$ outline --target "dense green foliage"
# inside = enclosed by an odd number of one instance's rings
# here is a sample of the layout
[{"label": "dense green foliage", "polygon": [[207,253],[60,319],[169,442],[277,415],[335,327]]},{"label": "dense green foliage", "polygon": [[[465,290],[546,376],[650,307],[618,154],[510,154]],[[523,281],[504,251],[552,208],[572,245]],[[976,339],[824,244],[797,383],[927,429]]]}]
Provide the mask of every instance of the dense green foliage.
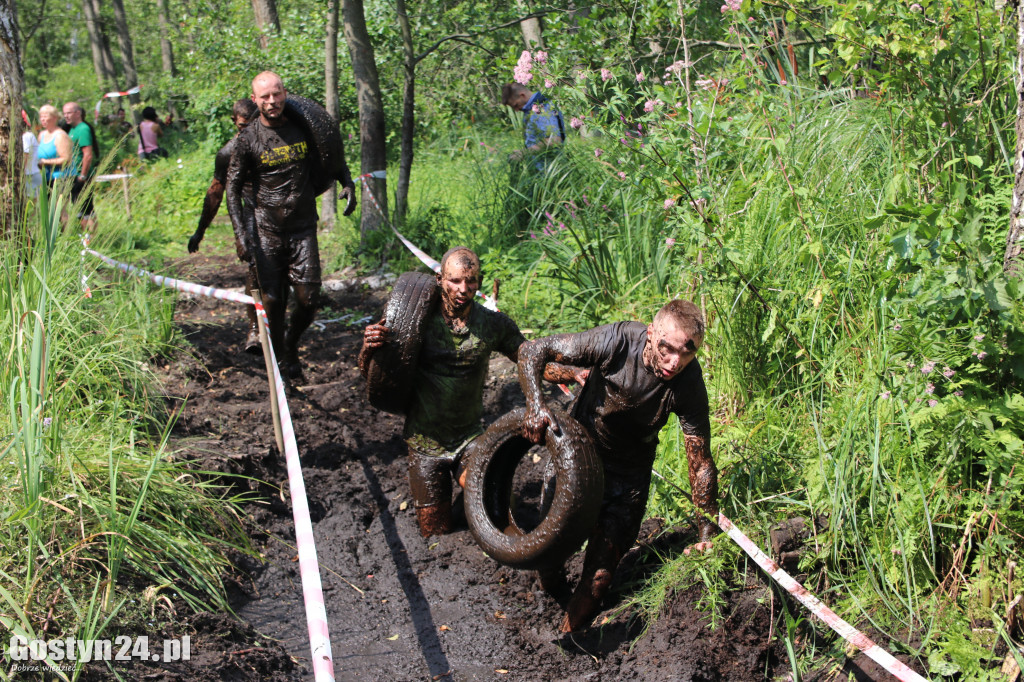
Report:
[{"label": "dense green foliage", "polygon": [[[545,54],[530,53],[531,86],[548,91],[571,125],[566,146],[538,173],[532,161],[509,163],[506,154],[519,146],[518,117],[497,111],[497,91],[523,57],[518,27],[486,31],[512,18],[516,9],[485,2],[409,2],[417,54],[456,32],[473,37],[445,43],[418,63],[418,143],[404,233],[434,256],[459,242],[479,250],[487,279],[501,280],[500,306],[534,334],[576,330],[619,319],[647,319],[670,296],[693,298],[707,311],[710,331],[700,359],[714,399],[714,454],[721,470],[723,511],[763,545],[770,525],[791,515],[822,516],[829,520],[802,561],[805,582],[852,622],[871,625],[940,678],[992,680],[1011,637],[1002,619],[1023,585],[1013,574],[1024,535],[1023,419],[1024,345],[1019,282],[1006,280],[1000,267],[1012,186],[1014,17],[990,4],[891,0],[693,3],[668,1],[544,7]],[[261,53],[246,1],[182,5],[174,31],[181,76],[159,76],[152,25],[137,36],[151,104],[178,92],[190,130],[173,143],[177,158],[150,166],[134,188],[137,220],[124,224],[111,241],[153,261],[181,247],[195,223],[212,152],[229,136],[226,113],[256,70],[276,68],[294,92],[322,98],[322,5],[295,0],[280,3],[282,33]],[[81,63],[57,66],[59,21],[33,37],[26,62],[31,102],[60,101],[68,91],[89,102],[90,73]],[[368,0],[365,14],[381,71],[391,158],[396,160],[403,57],[391,4]],[[737,562],[732,549],[719,546],[710,557],[675,556],[636,600],[642,614],[655,618],[664,595],[699,578],[709,586],[708,606],[729,583],[718,571]],[[649,511],[679,523],[688,519],[686,464],[675,424],[664,432]],[[369,252],[356,252],[354,222],[342,221],[323,248],[329,270],[385,259],[397,271],[417,264],[389,232],[378,236]],[[813,624],[791,609],[780,628],[797,671],[844,654],[842,644],[826,636],[798,651],[795,637]],[[354,88],[344,74],[340,88],[343,129],[356,133]],[[141,0],[128,7],[137,18],[152,10]]]}]

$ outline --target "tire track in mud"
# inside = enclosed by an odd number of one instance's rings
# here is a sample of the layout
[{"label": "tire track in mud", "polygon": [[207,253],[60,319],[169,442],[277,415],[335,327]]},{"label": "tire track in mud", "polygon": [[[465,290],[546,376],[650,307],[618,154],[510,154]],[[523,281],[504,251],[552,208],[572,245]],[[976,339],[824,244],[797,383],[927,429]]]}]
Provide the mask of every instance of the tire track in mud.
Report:
[{"label": "tire track in mud", "polygon": [[[531,574],[502,567],[481,553],[461,519],[454,534],[425,540],[419,536],[408,488],[400,418],[370,408],[356,365],[362,330],[330,324],[307,331],[301,353],[308,385],[290,401],[316,539],[338,680],[536,680],[618,679],[627,680],[765,679],[781,658],[779,647],[768,642],[770,614],[750,590],[728,597],[737,629],[746,635],[732,639],[723,627],[711,633],[693,607],[694,594],[675,595],[667,605],[667,616],[629,650],[642,625],[622,616],[570,638],[556,633],[562,609],[541,591]],[[165,371],[166,389],[180,415],[175,431],[179,446],[201,453],[203,467],[251,476],[233,485],[264,498],[247,505],[252,539],[265,563],[243,558],[238,564],[249,575],[234,588],[231,601],[238,615],[260,636],[251,635],[268,659],[252,666],[252,676],[232,679],[309,679],[309,649],[283,457],[276,453],[262,358],[240,354],[245,328],[241,307],[209,299],[180,300],[175,320],[194,352],[180,354]],[[487,422],[523,403],[512,364],[503,358],[494,359],[484,401]],[[225,257],[195,257],[187,262],[191,281],[229,287],[242,280],[242,267]],[[349,293],[324,292],[329,311],[320,311],[320,319],[351,311],[377,316],[387,296],[383,290]],[[623,562],[612,597],[651,572],[651,560],[635,547]],[[219,679],[232,657],[210,651],[203,669],[191,669],[190,679]],[[676,551],[689,541],[686,529],[651,540],[663,551]],[[570,575],[579,574],[580,556],[570,563]],[[657,524],[648,521],[644,530],[649,536]]]}]

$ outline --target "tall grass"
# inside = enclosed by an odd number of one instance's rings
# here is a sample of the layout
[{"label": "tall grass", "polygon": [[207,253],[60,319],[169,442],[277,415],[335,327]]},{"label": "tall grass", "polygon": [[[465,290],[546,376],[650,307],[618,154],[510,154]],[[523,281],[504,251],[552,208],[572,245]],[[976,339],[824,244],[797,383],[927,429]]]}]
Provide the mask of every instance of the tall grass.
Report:
[{"label": "tall grass", "polygon": [[[64,229],[59,218],[65,194],[49,197],[45,194],[26,208],[23,221],[0,255],[0,337],[12,340],[0,373],[6,409],[0,415],[0,481],[0,567],[0,621],[6,630],[42,637],[98,635],[132,598],[141,604],[146,586],[151,596],[172,590],[194,608],[227,608],[221,578],[229,567],[226,551],[248,546],[236,520],[236,504],[222,489],[203,482],[188,465],[167,450],[169,419],[147,362],[170,346],[174,298],[133,279],[98,274],[92,261],[84,261],[73,221]],[[85,275],[93,296],[87,299],[81,284]],[[100,249],[111,248],[101,237]]]}]

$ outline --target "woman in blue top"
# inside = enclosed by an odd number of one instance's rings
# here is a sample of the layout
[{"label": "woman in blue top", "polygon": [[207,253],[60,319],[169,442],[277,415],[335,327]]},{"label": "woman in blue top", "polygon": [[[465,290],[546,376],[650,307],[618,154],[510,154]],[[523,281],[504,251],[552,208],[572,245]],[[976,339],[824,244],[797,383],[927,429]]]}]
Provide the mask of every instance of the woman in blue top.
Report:
[{"label": "woman in blue top", "polygon": [[72,143],[69,136],[58,125],[59,117],[56,109],[51,105],[44,105],[40,110],[40,122],[44,129],[39,133],[39,146],[37,151],[40,168],[48,185],[52,186],[56,180],[66,176],[74,177],[77,173],[77,169],[73,166]]}]

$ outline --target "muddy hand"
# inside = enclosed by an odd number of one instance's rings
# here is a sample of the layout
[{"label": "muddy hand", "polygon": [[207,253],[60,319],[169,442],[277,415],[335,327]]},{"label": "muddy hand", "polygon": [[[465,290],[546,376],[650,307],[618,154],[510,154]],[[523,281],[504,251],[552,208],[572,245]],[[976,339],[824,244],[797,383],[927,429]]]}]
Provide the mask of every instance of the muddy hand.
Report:
[{"label": "muddy hand", "polygon": [[355,187],[350,185],[342,188],[340,195],[346,199],[346,205],[342,215],[349,216],[354,210],[356,206]]},{"label": "muddy hand", "polygon": [[693,553],[703,553],[703,552],[711,549],[713,545],[711,541],[703,541],[694,544],[684,549],[684,555],[690,555],[692,550]]},{"label": "muddy hand", "polygon": [[386,341],[390,330],[383,324],[383,320],[380,322],[367,326],[364,332],[364,343],[367,349],[374,349],[382,347]]},{"label": "muddy hand", "polygon": [[192,235],[188,242],[188,253],[195,253],[199,250],[199,246],[201,241],[204,235],[198,231]]},{"label": "muddy hand", "polygon": [[574,370],[574,377],[577,384],[581,387],[584,385],[588,378],[590,373],[590,369],[583,369],[579,370]]},{"label": "muddy hand", "polygon": [[538,409],[533,409],[527,406],[527,410],[522,427],[522,433],[525,438],[534,443],[541,444],[544,440],[547,427],[550,425],[556,434],[560,432],[548,409],[542,406]]}]

